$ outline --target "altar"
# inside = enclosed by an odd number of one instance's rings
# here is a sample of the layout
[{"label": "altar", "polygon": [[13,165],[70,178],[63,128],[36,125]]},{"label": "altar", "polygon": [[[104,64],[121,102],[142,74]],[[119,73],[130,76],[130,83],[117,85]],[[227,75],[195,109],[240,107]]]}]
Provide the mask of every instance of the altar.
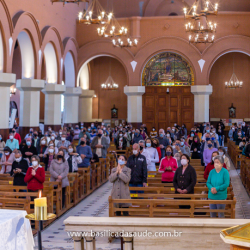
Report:
[{"label": "altar", "polygon": [[31,228],[30,221],[24,217],[28,214],[27,213],[26,211],[18,210],[13,210],[1,209],[0,212],[0,249],[3,250],[33,250],[34,248],[34,241]]}]

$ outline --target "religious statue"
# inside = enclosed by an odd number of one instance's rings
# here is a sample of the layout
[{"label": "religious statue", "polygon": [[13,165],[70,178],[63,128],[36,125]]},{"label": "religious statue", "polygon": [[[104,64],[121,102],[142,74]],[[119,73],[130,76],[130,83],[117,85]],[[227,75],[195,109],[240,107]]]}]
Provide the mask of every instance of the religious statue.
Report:
[{"label": "religious statue", "polygon": [[118,118],[118,110],[119,109],[115,108],[115,104],[111,110],[111,118]]},{"label": "religious statue", "polygon": [[232,102],[231,107],[229,107],[229,118],[236,118],[236,109],[233,105],[233,104]]}]

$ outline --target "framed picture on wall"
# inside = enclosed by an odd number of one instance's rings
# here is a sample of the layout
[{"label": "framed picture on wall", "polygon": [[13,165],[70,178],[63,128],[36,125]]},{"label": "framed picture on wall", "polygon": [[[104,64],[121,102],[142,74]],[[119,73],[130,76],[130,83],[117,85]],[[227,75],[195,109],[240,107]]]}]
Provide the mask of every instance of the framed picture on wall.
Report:
[{"label": "framed picture on wall", "polygon": [[236,118],[236,109],[233,105],[233,104],[232,102],[231,107],[229,107],[229,118]]},{"label": "framed picture on wall", "polygon": [[115,104],[111,110],[111,118],[113,119],[114,118],[118,118],[118,110],[119,109],[115,108]]}]

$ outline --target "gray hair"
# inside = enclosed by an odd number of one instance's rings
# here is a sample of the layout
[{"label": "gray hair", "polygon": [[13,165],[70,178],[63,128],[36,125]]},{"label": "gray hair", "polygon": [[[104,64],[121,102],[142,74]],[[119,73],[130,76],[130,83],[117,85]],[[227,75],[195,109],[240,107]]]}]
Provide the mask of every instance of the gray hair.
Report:
[{"label": "gray hair", "polygon": [[214,159],[215,162],[216,159],[220,161],[221,164],[224,164],[224,160],[223,156],[218,155],[218,157],[217,155]]},{"label": "gray hair", "polygon": [[20,150],[16,150],[15,154],[21,154],[22,156],[22,154]]},{"label": "gray hair", "polygon": [[140,140],[139,143],[143,143],[144,147],[145,145],[145,141],[144,140]]},{"label": "gray hair", "polygon": [[37,160],[39,165],[40,161],[40,158],[36,155],[34,155],[31,157],[31,162],[32,160],[32,159],[36,159],[36,162]]}]

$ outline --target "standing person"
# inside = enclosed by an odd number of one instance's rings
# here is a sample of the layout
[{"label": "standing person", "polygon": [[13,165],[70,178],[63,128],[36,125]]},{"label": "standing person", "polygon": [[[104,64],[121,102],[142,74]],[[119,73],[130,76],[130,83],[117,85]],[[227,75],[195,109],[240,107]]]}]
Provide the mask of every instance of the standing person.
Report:
[{"label": "standing person", "polygon": [[192,154],[192,159],[201,159],[201,144],[198,136],[194,136],[193,141],[191,145],[190,151]]},{"label": "standing person", "polygon": [[230,161],[228,157],[226,155],[226,151],[224,147],[219,147],[218,150],[219,155],[223,157],[224,158],[224,162],[228,171],[230,170]]},{"label": "standing person", "polygon": [[187,129],[185,124],[182,125],[182,131],[183,129],[185,139],[187,139]]},{"label": "standing person", "polygon": [[39,157],[40,157],[40,161],[43,162],[43,158],[46,150],[47,148],[47,140],[44,138],[43,137],[40,141],[40,143],[39,147],[36,148],[38,148],[37,152]]},{"label": "standing person", "polygon": [[12,168],[12,164],[15,159],[15,153],[13,152],[12,151],[9,147],[5,147],[4,150],[4,154],[3,154],[1,159],[0,162],[1,169],[0,174],[3,174],[10,173]]},{"label": "standing person", "polygon": [[34,136],[32,140],[32,147],[33,145],[36,149],[38,153],[38,151],[40,146],[40,139],[38,135],[38,132],[36,131],[34,131]]},{"label": "standing person", "polygon": [[[97,154],[99,158],[106,158],[108,146],[107,141],[107,139],[103,136],[103,132],[100,128],[98,131],[98,135],[93,139],[91,143],[91,147],[93,150],[93,152]],[[92,158],[92,157],[93,156],[89,157]]]},{"label": "standing person", "polygon": [[134,135],[132,142],[132,144],[139,143],[140,140],[144,140],[142,135],[139,130],[140,129],[136,129]]},{"label": "standing person", "polygon": [[140,128],[140,133],[143,138],[143,140],[145,140],[147,136],[147,134],[145,132],[143,127]]},{"label": "standing person", "polygon": [[211,140],[208,140],[207,143],[208,148],[204,150],[203,155],[203,159],[206,167],[208,164],[209,163],[210,163],[212,155],[213,152],[217,151],[217,148],[215,148],[214,149],[213,144]]},{"label": "standing person", "polygon": [[74,131],[74,135],[73,139],[75,140],[79,140],[79,135],[81,131],[79,128],[79,125],[76,125]]},{"label": "standing person", "polygon": [[161,150],[161,158],[164,158],[165,156],[165,150],[168,145],[170,145],[168,140],[165,136],[165,134],[164,129],[160,129],[159,132],[159,137],[157,138],[159,142],[159,146]]},{"label": "standing person", "polygon": [[120,131],[118,136],[116,140],[116,149],[119,150],[126,150],[127,145],[127,141],[125,137],[125,134],[124,136],[122,131]]},{"label": "standing person", "polygon": [[3,142],[3,138],[1,134],[0,135],[0,160],[4,152],[5,142],[4,140]]},{"label": "standing person", "polygon": [[27,184],[24,180],[27,171],[29,167],[28,162],[28,161],[22,158],[22,154],[20,150],[17,150],[15,154],[15,160],[12,164],[12,167],[10,175],[14,177],[13,182],[13,186],[27,186]]},{"label": "standing person", "polygon": [[50,172],[51,176],[50,181],[54,181],[61,182],[62,184],[62,209],[65,205],[65,195],[66,187],[69,186],[68,174],[69,172],[69,167],[68,163],[65,159],[64,151],[63,150],[59,150],[56,159],[52,160],[50,167]]},{"label": "standing person", "polygon": [[[229,173],[227,169],[223,168],[224,160],[222,156],[216,156],[214,160],[214,168],[209,174],[207,182],[208,192],[208,199],[213,200],[226,200],[227,198],[227,188],[229,187],[230,183],[230,177]],[[212,209],[220,209],[224,210],[225,208],[225,204],[209,204],[211,210]],[[218,212],[218,217],[220,218],[224,218],[225,216],[223,212]],[[209,217],[216,217],[216,212],[211,212]]]},{"label": "standing person", "polygon": [[50,167],[50,165],[53,159],[55,159],[56,155],[55,148],[53,144],[47,147],[48,151],[47,153],[45,152],[43,159],[43,161],[45,165],[45,171],[49,171]]},{"label": "standing person", "polygon": [[58,142],[56,148],[57,146],[58,150],[63,150],[65,154],[66,153],[67,153],[69,145],[71,145],[71,142],[67,140],[66,139],[66,133],[63,133],[61,137],[61,141]]},{"label": "standing person", "polygon": [[19,133],[17,133],[15,128],[13,128],[12,131],[14,138],[14,139],[18,140],[19,146],[21,143],[21,137]]},{"label": "standing person", "polygon": [[176,159],[173,158],[173,150],[171,146],[170,145],[166,147],[166,156],[161,160],[159,169],[159,173],[162,173],[162,183],[172,183],[174,178],[175,172],[177,169],[178,168]]},{"label": "standing person", "polygon": [[78,164],[78,167],[82,168],[86,168],[90,166],[90,160],[91,160],[93,156],[92,154],[91,147],[87,145],[86,144],[86,139],[87,138],[83,137],[79,140],[81,140],[81,142],[79,146],[77,146],[77,152],[80,156],[82,160],[82,162]]},{"label": "standing person", "polygon": [[6,145],[4,146],[9,147],[13,152],[15,149],[19,149],[19,143],[17,139],[14,139],[14,136],[12,132],[10,133],[9,134],[9,138],[6,142]]},{"label": "standing person", "polygon": [[76,151],[75,146],[74,148],[71,144],[68,148],[68,153],[65,157],[65,159],[68,163],[69,167],[69,173],[73,172],[77,172],[78,170],[78,164],[82,163],[82,159],[81,157]]},{"label": "standing person", "polygon": [[32,145],[32,141],[30,137],[29,136],[26,140],[26,144],[21,150],[23,158],[25,158],[29,160],[30,163],[31,158],[33,155],[37,155],[37,151],[35,147],[33,146]]},{"label": "standing person", "polygon": [[190,165],[190,159],[188,155],[184,154],[181,157],[181,166],[176,170],[173,181],[173,184],[175,188],[175,193],[184,194],[194,194],[194,188],[196,184],[197,178],[196,172],[194,168]]},{"label": "standing person", "polygon": [[139,143],[140,151],[141,155],[145,156],[146,160],[147,166],[151,165],[151,159],[149,154],[150,153],[146,151],[145,148],[145,142],[144,140],[140,140]]},{"label": "standing person", "polygon": [[155,138],[151,141],[153,142],[153,147],[156,148],[156,149],[158,153],[159,158],[159,162],[155,164],[158,166],[162,157],[161,156],[161,150],[159,146],[159,142],[157,138]]},{"label": "standing person", "polygon": [[[144,156],[140,153],[140,149],[138,144],[134,144],[133,147],[133,155],[131,155],[128,159],[127,163],[127,167],[131,169],[131,178],[129,184],[129,186],[134,187],[146,187],[147,185],[147,165],[145,156]],[[131,193],[136,193],[132,191],[131,191]]]},{"label": "standing person", "polygon": [[28,169],[25,177],[24,180],[27,184],[28,191],[31,192],[35,192],[43,189],[43,184],[45,180],[45,172],[43,168],[39,163],[40,163],[40,160],[38,156],[35,155],[31,157],[31,165]]},{"label": "standing person", "polygon": [[[127,162],[127,160],[126,156],[122,155],[120,155],[118,159],[118,165],[117,167],[112,169],[111,174],[109,177],[109,181],[114,184],[111,193],[112,200],[113,199],[131,199],[129,192],[129,182],[131,178],[131,169],[126,166]],[[127,208],[132,204],[126,203],[116,203],[115,206],[118,207]],[[124,211],[122,215],[127,216],[129,215],[128,211]],[[121,216],[121,211],[117,211],[115,216]]]},{"label": "standing person", "polygon": [[155,164],[159,162],[159,156],[156,148],[152,147],[152,143],[153,144],[150,138],[148,138],[148,140],[147,138],[145,142],[146,144],[146,149],[145,149],[148,153],[150,157],[150,165],[147,165],[148,172],[149,171],[156,171],[156,167]]}]

